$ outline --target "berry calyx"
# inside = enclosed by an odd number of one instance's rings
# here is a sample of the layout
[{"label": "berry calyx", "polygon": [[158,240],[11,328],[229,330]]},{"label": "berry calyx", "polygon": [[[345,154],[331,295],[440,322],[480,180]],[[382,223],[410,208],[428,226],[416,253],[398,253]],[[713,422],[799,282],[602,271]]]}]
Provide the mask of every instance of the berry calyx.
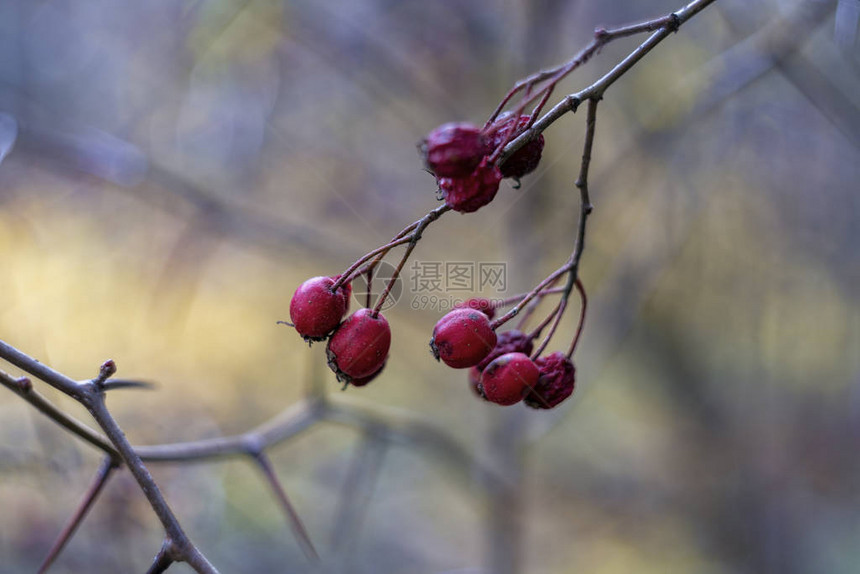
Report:
[{"label": "berry calyx", "polygon": [[294,293],[290,303],[290,318],[297,332],[307,341],[318,341],[323,340],[337,327],[346,311],[348,299],[347,284],[340,287],[335,291],[331,290],[336,279],[320,276],[309,279],[300,285]]},{"label": "berry calyx", "polygon": [[540,371],[539,379],[524,399],[525,403],[532,408],[541,409],[549,409],[558,405],[573,393],[575,386],[575,367],[570,359],[563,352],[555,352],[545,357],[540,357],[535,361]]},{"label": "berry calyx", "polygon": [[[541,134],[526,143],[501,164],[500,171],[504,177],[519,178],[535,170],[540,161],[545,142],[543,134]],[[493,130],[493,146],[497,147],[506,141],[511,142],[522,133],[528,124],[530,116],[522,115],[516,118],[510,112],[500,116],[490,129]],[[508,137],[512,129],[514,134]]]},{"label": "berry calyx", "polygon": [[495,309],[492,302],[488,299],[484,298],[472,298],[455,305],[455,309],[464,308],[468,308],[480,311],[487,315],[488,319],[493,319],[495,315]]},{"label": "berry calyx", "polygon": [[386,362],[383,362],[381,366],[374,372],[364,377],[357,378],[353,378],[349,383],[353,386],[358,387],[362,387],[366,385],[375,379],[385,368]]},{"label": "berry calyx", "polygon": [[481,162],[484,156],[490,152],[490,143],[478,127],[469,123],[449,123],[440,126],[430,132],[422,144],[422,150],[424,154],[426,167],[437,177],[454,178],[460,178],[469,176]]},{"label": "berry calyx", "polygon": [[361,308],[347,318],[334,333],[328,343],[326,351],[329,367],[336,373],[338,380],[348,383],[367,377],[380,371],[387,358],[391,340],[391,332],[387,321],[380,313],[374,317],[371,309]]},{"label": "berry calyx", "polygon": [[434,357],[452,368],[468,368],[476,365],[489,354],[496,345],[497,337],[490,325],[489,319],[484,313],[471,309],[455,309],[450,312],[440,319],[434,328],[430,344],[431,350]]},{"label": "berry calyx", "polygon": [[497,194],[502,177],[502,173],[495,164],[488,162],[486,158],[468,176],[460,178],[453,178],[445,177],[439,178],[438,183],[446,204],[454,210],[463,213],[470,213],[476,211],[491,202]]},{"label": "berry calyx", "polygon": [[481,392],[488,401],[505,406],[514,404],[522,400],[526,392],[537,383],[540,373],[536,364],[526,354],[514,352],[502,355],[491,362],[483,371],[479,385]]}]

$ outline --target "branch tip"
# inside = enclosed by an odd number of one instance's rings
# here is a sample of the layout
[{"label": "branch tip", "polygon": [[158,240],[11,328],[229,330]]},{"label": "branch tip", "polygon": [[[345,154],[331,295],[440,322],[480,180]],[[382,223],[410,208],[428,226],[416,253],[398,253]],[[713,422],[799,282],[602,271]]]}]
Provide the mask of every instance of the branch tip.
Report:
[{"label": "branch tip", "polygon": [[118,371],[114,360],[108,359],[100,366],[98,375],[93,382],[99,387],[103,387],[106,381]]}]

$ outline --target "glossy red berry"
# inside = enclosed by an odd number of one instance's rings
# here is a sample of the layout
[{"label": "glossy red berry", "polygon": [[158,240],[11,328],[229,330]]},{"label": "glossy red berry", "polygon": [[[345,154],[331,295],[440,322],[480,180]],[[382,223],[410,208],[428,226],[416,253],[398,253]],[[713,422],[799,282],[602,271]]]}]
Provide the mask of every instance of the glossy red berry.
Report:
[{"label": "glossy red berry", "polygon": [[490,143],[478,127],[469,123],[449,123],[438,127],[431,132],[424,141],[422,147],[427,168],[438,177],[447,177],[460,178],[469,176],[481,162],[484,156],[490,152]]},{"label": "glossy red berry", "polygon": [[493,319],[495,315],[495,309],[492,302],[485,298],[472,298],[455,305],[455,308],[468,308],[480,311],[487,315],[488,319]]},{"label": "glossy red berry", "polygon": [[541,409],[549,409],[556,406],[567,398],[573,393],[575,386],[575,367],[563,352],[555,352],[545,357],[540,357],[535,361],[540,371],[540,376],[533,388],[525,397],[525,403],[532,408]]},{"label": "glossy red berry", "polygon": [[494,347],[497,341],[497,337],[490,325],[489,319],[484,313],[471,309],[455,309],[447,314],[438,321],[434,329],[430,345],[433,356],[453,368],[467,368],[478,364]]},{"label": "glossy red berry", "polygon": [[[504,177],[520,178],[536,169],[540,161],[544,144],[544,136],[541,134],[526,143],[506,160],[499,168]],[[506,141],[513,141],[528,126],[529,115],[522,115],[517,119],[511,114],[502,114],[490,129],[493,130],[493,146],[496,147]],[[508,140],[508,135],[512,129],[514,133]]]},{"label": "glossy red berry", "polygon": [[333,334],[327,346],[327,355],[329,367],[337,374],[338,380],[349,382],[367,377],[379,371],[386,360],[391,342],[391,332],[387,320],[379,313],[375,318],[370,309],[362,308],[348,317]]},{"label": "glossy red berry", "polygon": [[[343,296],[345,303],[345,313],[349,311],[350,303],[352,296],[352,287],[351,282],[346,282],[339,287],[338,292]],[[342,276],[339,274],[332,277],[333,280],[337,281]]]},{"label": "glossy red berry", "polygon": [[456,211],[466,213],[474,212],[491,202],[497,194],[502,174],[497,166],[484,160],[469,176],[461,178],[450,178],[444,177],[439,179],[438,183],[446,204]]},{"label": "glossy red berry", "polygon": [[527,355],[520,353],[509,353],[501,356],[492,361],[484,370],[481,376],[480,389],[488,401],[505,406],[514,404],[522,400],[526,392],[537,383],[540,372],[537,366]]},{"label": "glossy red berry", "polygon": [[348,299],[344,285],[335,292],[331,288],[334,284],[334,278],[321,276],[309,279],[300,285],[293,295],[290,304],[290,318],[298,333],[307,340],[312,341],[323,340],[337,327],[345,313]]}]

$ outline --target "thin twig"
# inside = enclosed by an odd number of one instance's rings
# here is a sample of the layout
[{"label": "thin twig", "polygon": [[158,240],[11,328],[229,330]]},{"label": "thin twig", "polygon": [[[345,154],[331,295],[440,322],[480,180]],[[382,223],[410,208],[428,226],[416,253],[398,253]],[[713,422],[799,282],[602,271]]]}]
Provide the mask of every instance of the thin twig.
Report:
[{"label": "thin twig", "polygon": [[107,456],[103,460],[90,486],[80,504],[53,544],[38,570],[39,574],[44,574],[53,563],[89,512],[112,473],[118,466],[117,462],[111,457]]},{"label": "thin twig", "polygon": [[[655,32],[643,43],[597,81],[579,92],[567,96],[543,116],[504,147],[503,151],[499,156],[499,162],[502,163],[530,140],[536,137],[566,113],[575,112],[581,102],[595,98],[600,98],[607,89],[667,37],[696,14],[714,2],[716,0],[695,0],[676,12],[652,22],[659,24]],[[606,42],[599,41],[600,31],[595,38],[572,62],[576,62],[578,58],[588,59],[592,55]],[[638,26],[647,26],[650,22]]]},{"label": "thin twig", "polygon": [[262,452],[255,454],[253,459],[265,477],[286,515],[289,525],[307,558],[317,563],[320,558],[300,517],[290,501],[271,463],[266,455]]},{"label": "thin twig", "polygon": [[147,574],[161,574],[167,570],[175,561],[172,557],[172,544],[169,539],[166,539],[155,557],[151,566],[147,571]]},{"label": "thin twig", "polygon": [[334,528],[332,534],[332,544],[336,552],[343,554],[347,552],[350,546],[349,541],[355,539],[360,531],[361,522],[367,511],[387,449],[385,437],[385,427],[365,433],[360,446],[356,451],[344,482],[344,486],[339,498],[338,508],[335,514]]}]

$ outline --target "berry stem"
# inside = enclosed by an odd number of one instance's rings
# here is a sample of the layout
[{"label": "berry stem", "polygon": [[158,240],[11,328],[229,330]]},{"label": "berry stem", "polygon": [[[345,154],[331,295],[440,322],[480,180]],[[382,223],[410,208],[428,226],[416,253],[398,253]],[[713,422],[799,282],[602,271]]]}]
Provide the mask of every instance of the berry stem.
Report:
[{"label": "berry stem", "polygon": [[570,359],[574,353],[583,331],[586,314],[587,304],[587,296],[583,285],[581,281],[577,278],[575,285],[578,292],[581,298],[581,309],[577,331],[567,354],[568,359]]},{"label": "berry stem", "polygon": [[[493,308],[505,307],[518,302],[524,298],[529,293],[521,293],[501,300],[493,301]],[[564,289],[562,286],[557,288],[551,288],[545,289],[538,293],[538,297],[555,294],[562,293]]]},{"label": "berry stem", "polygon": [[532,355],[532,361],[541,355],[554,335],[567,307],[568,299],[564,294],[554,310],[534,333],[534,337],[537,337],[549,321],[553,319],[551,328],[538,347]]},{"label": "berry stem", "polygon": [[519,303],[504,315],[498,318],[491,323],[492,329],[496,329],[514,317],[533,299],[541,294],[543,289],[555,282],[560,276],[569,270],[571,261],[569,260],[566,264],[551,274],[535,287],[532,291],[525,295]]},{"label": "berry stem", "polygon": [[403,242],[409,241],[407,247],[392,275],[388,280],[382,293],[373,309],[371,316],[376,318],[390,293],[400,274],[404,266],[418,242],[421,238],[424,230],[433,222],[437,220],[443,214],[452,208],[447,205],[442,205],[431,211],[422,218],[405,229],[412,228],[412,231],[403,236],[396,241]]},{"label": "berry stem", "polygon": [[348,267],[333,284],[330,289],[334,292],[345,283],[353,279],[359,267],[370,259],[379,255],[386,255],[392,248],[410,241],[410,237],[402,237],[394,240],[369,252],[361,257]]},{"label": "berry stem", "polygon": [[372,295],[372,286],[373,274],[376,261],[373,262],[375,263],[368,267],[365,272],[367,287],[366,300],[365,307],[370,307],[371,303]]},{"label": "berry stem", "polygon": [[497,159],[501,163],[566,113],[575,111],[581,102],[601,97],[605,90],[627,72],[646,55],[683,24],[716,0],[693,0],[679,10],[664,16],[640,23],[611,29],[597,29],[591,42],[569,61],[555,68],[537,73],[517,82],[496,109],[488,122],[490,124],[513,97],[525,88],[530,88],[542,82],[547,82],[546,86],[535,92],[531,99],[542,96],[549,87],[553,87],[565,77],[582,65],[586,63],[606,45],[614,40],[642,33],[653,32],[640,46],[598,80],[579,92],[566,96],[530,128],[525,130],[508,144]]},{"label": "berry stem", "polygon": [[[531,317],[537,309],[541,302],[544,294],[549,290],[545,289],[538,293],[537,297],[528,305],[523,313],[521,313],[521,317],[515,329],[522,331],[525,327]],[[549,320],[550,319],[546,319],[537,330],[535,337],[538,336],[540,331],[545,327]],[[549,284],[550,288],[559,279],[557,278]]]}]

